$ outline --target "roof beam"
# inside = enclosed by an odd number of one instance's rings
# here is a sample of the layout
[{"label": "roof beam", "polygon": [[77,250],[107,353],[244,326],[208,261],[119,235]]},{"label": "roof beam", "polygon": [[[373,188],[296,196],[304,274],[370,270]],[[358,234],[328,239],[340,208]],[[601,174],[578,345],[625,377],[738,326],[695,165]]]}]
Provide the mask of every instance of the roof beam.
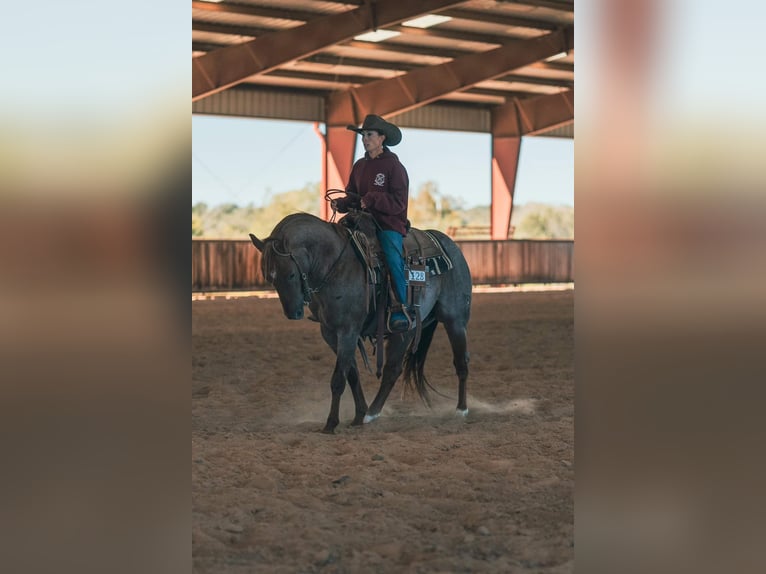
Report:
[{"label": "roof beam", "polygon": [[555,62],[538,62],[532,65],[534,67],[548,70],[571,73],[574,73],[574,64],[569,63]]},{"label": "roof beam", "polygon": [[[374,79],[368,76],[364,76],[347,74],[336,74],[320,72],[307,71],[285,70],[280,69],[269,72],[261,77],[279,77],[301,79],[317,81],[339,85],[336,89],[344,89],[349,85],[362,85]],[[515,97],[525,97],[527,94],[517,91],[498,89],[476,88],[463,89],[460,93],[476,94],[490,96],[506,100]]]},{"label": "roof beam", "polygon": [[429,28],[420,28],[408,26],[398,25],[387,27],[387,29],[399,32],[404,36],[408,35],[413,36],[425,36],[480,43],[489,44],[502,45],[508,40],[508,36],[502,36],[494,34],[478,33],[468,32],[452,29],[435,27]]},{"label": "roof beam", "polygon": [[326,16],[326,14],[315,12],[302,11],[291,9],[267,7],[225,2],[215,2],[192,0],[192,8],[205,11],[216,12],[232,13],[258,17],[280,19],[296,21],[307,21],[319,17]]},{"label": "roof beam", "polygon": [[370,29],[398,23],[411,18],[459,3],[452,0],[422,0],[416,3],[404,3],[397,0],[380,0],[349,11],[313,19],[303,25],[265,35],[244,43],[219,49],[193,59],[192,82],[192,101],[211,95],[241,82],[247,77],[272,70],[288,62],[317,52],[328,46],[346,41],[361,33]]},{"label": "roof beam", "polygon": [[[192,31],[206,32],[234,36],[258,37],[275,32],[273,29],[262,28],[251,26],[241,26],[229,24],[221,24],[208,22],[192,21]],[[241,45],[241,41],[236,43]]]},{"label": "roof beam", "polygon": [[[327,64],[335,66],[343,66],[365,68],[373,67],[379,70],[389,70],[405,72],[420,68],[428,67],[420,64],[364,59],[342,57],[328,54],[318,54],[302,60],[302,62],[311,63]],[[572,88],[574,83],[572,79],[564,78],[553,78],[516,74],[507,74],[494,79],[497,81],[525,83],[529,84]],[[325,69],[324,74],[333,74],[334,72]],[[368,76],[367,81],[371,80],[373,76]]]},{"label": "roof beam", "polygon": [[574,84],[573,80],[567,79],[558,79],[524,75],[510,74],[497,78],[496,80],[504,82],[523,83],[527,84],[571,88]]},{"label": "roof beam", "polygon": [[[228,3],[226,2],[216,3],[197,0],[192,0],[192,8],[209,12],[220,12],[267,18],[272,18],[298,22],[305,22],[328,15],[320,12],[312,12],[289,9]],[[448,16],[458,19],[487,22],[508,27],[515,27],[551,31],[557,29],[557,24],[502,14],[485,12],[460,8],[453,8],[439,11],[440,15]],[[460,30],[435,27],[422,29],[397,25],[388,27],[397,31],[444,37],[470,41],[502,44],[504,41],[494,41],[497,37],[490,34],[474,33]]]},{"label": "roof beam", "polygon": [[[302,62],[361,68],[368,68],[373,67],[378,70],[384,70],[406,72],[427,66],[420,64],[371,59],[364,59],[344,57],[321,52],[300,60]],[[572,79],[564,78],[552,78],[515,74],[507,74],[494,79],[495,81],[520,83],[568,88],[572,88],[574,83]],[[327,80],[342,83],[364,84],[374,80],[375,76],[354,76],[359,80],[353,80],[351,75],[341,76],[336,72],[331,70],[318,70],[310,72],[318,77],[310,79],[318,79],[319,74],[323,74]],[[223,47],[223,45],[192,42],[192,50],[207,52]],[[281,70],[275,70],[267,73],[267,75],[280,75]],[[301,77],[298,75],[293,75],[289,77]],[[292,73],[292,70],[286,70]]]},{"label": "roof beam", "polygon": [[383,116],[389,116],[405,112],[455,92],[462,91],[478,83],[500,77],[512,71],[561,52],[571,43],[574,29],[571,27],[531,39],[515,40],[493,50],[467,55],[439,65],[416,69],[394,78],[376,81],[354,88],[333,94],[328,98],[327,113],[327,123],[332,126],[350,124],[358,125],[367,114],[372,113]]},{"label": "roof beam", "polygon": [[574,90],[568,90],[560,93],[523,99],[515,98],[506,104],[492,109],[491,116],[491,128],[494,136],[505,137],[519,137],[525,135],[531,135],[569,123],[574,120]]},{"label": "roof beam", "polygon": [[320,53],[301,60],[304,62],[326,64],[336,66],[342,65],[347,66],[364,68],[373,67],[377,69],[401,71],[408,71],[423,66],[417,64],[406,62],[393,62],[385,60],[354,58],[325,53]]},{"label": "roof beam", "polygon": [[[386,26],[387,30],[400,32],[403,36],[426,36],[487,44],[501,45],[508,41],[508,36],[503,36],[434,28],[424,29],[399,25]],[[283,29],[273,29],[251,26],[241,26],[229,24],[223,24],[197,20],[192,20],[192,30],[240,36],[258,37],[270,33],[283,31]],[[422,46],[399,43],[411,51]]]},{"label": "roof beam", "polygon": [[[348,73],[341,73],[324,70],[312,70],[278,69],[267,73],[266,76],[272,76],[315,80],[343,84],[364,85],[372,81],[390,78]],[[562,88],[573,88],[573,82],[565,80],[560,81],[524,76],[503,76],[494,80],[505,83],[520,83]],[[509,94],[511,90],[505,91],[501,85],[496,88],[485,90],[487,94],[496,95]]]},{"label": "roof beam", "polygon": [[569,12],[574,12],[574,2],[570,0],[500,0],[501,2],[506,1],[512,3],[552,9]]},{"label": "roof beam", "polygon": [[525,18],[492,12],[473,10],[462,8],[452,8],[439,12],[440,15],[447,16],[458,19],[486,22],[511,27],[517,27],[553,31],[557,28],[557,24],[544,22],[539,20],[532,20]]},{"label": "roof beam", "polygon": [[[500,3],[520,4],[541,7],[545,7],[565,11],[574,12],[574,4],[572,0],[496,0]],[[325,1],[336,4],[360,5],[370,0],[325,0]]]},{"label": "roof beam", "polygon": [[[407,62],[396,62],[369,58],[354,58],[321,52],[302,59],[301,62],[364,68],[372,67],[379,70],[389,70],[405,72],[420,68],[427,67],[426,65]],[[508,74],[495,79],[501,81],[565,87],[572,87],[574,80],[566,78],[553,78],[514,74]],[[225,45],[197,42],[192,42],[192,50],[208,52]],[[568,73],[572,73],[573,66],[569,65]],[[330,74],[335,72],[325,71],[324,73]],[[372,76],[368,76],[369,81]]]}]

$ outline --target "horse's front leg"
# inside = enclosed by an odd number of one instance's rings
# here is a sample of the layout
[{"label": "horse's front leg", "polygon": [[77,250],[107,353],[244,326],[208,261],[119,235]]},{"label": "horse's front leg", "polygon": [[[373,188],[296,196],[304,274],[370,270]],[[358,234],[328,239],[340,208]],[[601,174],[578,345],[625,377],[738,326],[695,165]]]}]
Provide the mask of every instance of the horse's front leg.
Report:
[{"label": "horse's front leg", "polygon": [[363,404],[363,412],[366,412],[366,404],[362,393],[355,362],[356,335],[339,334],[334,349],[336,353],[336,362],[331,381],[331,391],[332,395],[330,411],[326,424],[322,432],[332,434],[339,423],[339,414],[340,400],[345,388],[347,378],[348,376],[356,404],[357,418],[361,408],[360,399]]},{"label": "horse's front leg", "polygon": [[331,380],[331,392],[332,394],[330,412],[327,419],[326,424],[322,431],[323,433],[332,434],[339,423],[339,415],[340,399],[346,384],[345,369],[342,368],[340,354],[336,359],[336,363]]}]

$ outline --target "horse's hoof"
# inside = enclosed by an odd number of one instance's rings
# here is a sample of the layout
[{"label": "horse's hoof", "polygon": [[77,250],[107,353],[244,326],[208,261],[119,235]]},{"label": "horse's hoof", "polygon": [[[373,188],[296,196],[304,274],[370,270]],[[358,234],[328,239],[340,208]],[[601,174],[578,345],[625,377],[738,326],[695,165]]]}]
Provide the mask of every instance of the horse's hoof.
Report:
[{"label": "horse's hoof", "polygon": [[334,434],[334,428],[326,427],[324,427],[320,432],[323,434],[330,434],[330,435]]},{"label": "horse's hoof", "polygon": [[379,412],[378,414],[370,415],[369,414],[364,416],[363,423],[367,424],[377,419],[380,415]]},{"label": "horse's hoof", "polygon": [[461,416],[466,417],[468,414],[468,410],[467,408],[465,409],[456,409],[456,413]]}]

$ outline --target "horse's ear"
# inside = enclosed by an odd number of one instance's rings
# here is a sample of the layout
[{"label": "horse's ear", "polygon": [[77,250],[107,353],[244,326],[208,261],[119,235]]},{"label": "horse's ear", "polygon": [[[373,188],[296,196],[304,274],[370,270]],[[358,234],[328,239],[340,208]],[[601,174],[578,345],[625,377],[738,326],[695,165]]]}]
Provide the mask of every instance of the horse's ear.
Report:
[{"label": "horse's ear", "polygon": [[257,238],[254,234],[250,233],[249,236],[252,242],[259,251],[263,252],[263,251],[265,247],[265,243]]}]

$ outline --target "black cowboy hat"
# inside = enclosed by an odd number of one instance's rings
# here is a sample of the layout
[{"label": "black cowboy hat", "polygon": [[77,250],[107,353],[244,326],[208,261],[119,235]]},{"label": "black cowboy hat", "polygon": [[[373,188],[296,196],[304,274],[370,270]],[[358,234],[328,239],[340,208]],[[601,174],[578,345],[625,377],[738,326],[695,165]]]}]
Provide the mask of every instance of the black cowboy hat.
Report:
[{"label": "black cowboy hat", "polygon": [[394,146],[401,142],[402,136],[400,129],[395,125],[386,121],[378,115],[370,114],[365,117],[362,127],[358,128],[352,125],[348,125],[347,129],[354,131],[361,134],[364,131],[373,130],[385,135],[384,145],[389,146]]}]

